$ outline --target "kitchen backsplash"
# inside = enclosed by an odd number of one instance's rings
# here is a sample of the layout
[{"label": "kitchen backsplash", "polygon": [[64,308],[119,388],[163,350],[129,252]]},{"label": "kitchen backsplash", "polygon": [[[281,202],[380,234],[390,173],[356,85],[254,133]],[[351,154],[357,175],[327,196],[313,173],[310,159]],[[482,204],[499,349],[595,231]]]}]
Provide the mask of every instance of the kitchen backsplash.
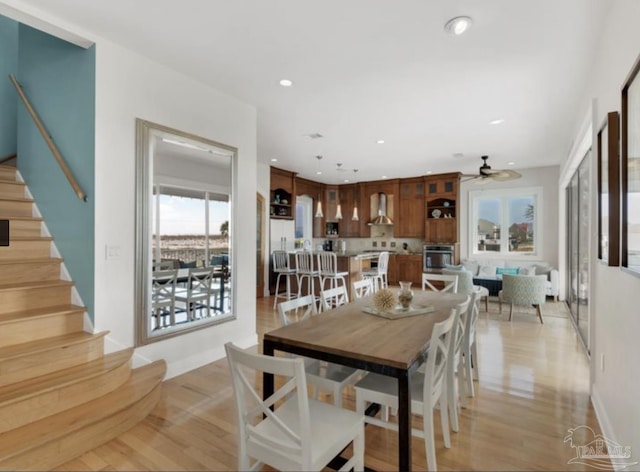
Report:
[{"label": "kitchen backsplash", "polygon": [[[355,251],[362,251],[375,249],[399,252],[403,252],[403,243],[407,243],[408,247],[407,252],[414,253],[421,253],[423,248],[424,243],[424,239],[406,238],[387,238],[383,237],[361,238],[341,238],[331,238],[335,241],[343,239],[346,243],[346,250],[350,252]],[[326,238],[313,238],[313,248],[323,244]]]}]

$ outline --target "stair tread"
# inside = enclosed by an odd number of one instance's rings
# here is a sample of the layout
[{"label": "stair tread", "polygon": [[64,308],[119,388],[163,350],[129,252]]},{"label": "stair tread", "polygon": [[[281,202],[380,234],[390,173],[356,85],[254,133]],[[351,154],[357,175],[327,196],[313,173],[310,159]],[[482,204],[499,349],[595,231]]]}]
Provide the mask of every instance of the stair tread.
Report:
[{"label": "stair tread", "polygon": [[103,356],[95,360],[40,376],[0,387],[0,406],[5,406],[31,397],[40,394],[72,384],[76,383],[89,378],[97,377],[129,361],[133,353],[133,349],[130,348]]},{"label": "stair tread", "polygon": [[32,216],[16,216],[4,215],[0,212],[0,219],[17,220],[31,221],[31,220],[40,222],[44,222],[42,217]]},{"label": "stair tread", "polygon": [[162,381],[166,371],[166,364],[163,360],[155,362],[132,370],[130,378],[119,388],[97,399],[4,433],[0,434],[0,461],[4,460],[76,431],[110,416],[134,404],[152,391],[155,386]]},{"label": "stair tread", "polygon": [[74,285],[72,281],[60,280],[54,280],[48,281],[36,281],[19,283],[9,284],[0,284],[0,291],[7,290],[17,290],[24,289],[41,288],[63,286],[70,286]]},{"label": "stair tread", "polygon": [[5,360],[11,358],[23,357],[22,356],[52,349],[62,346],[75,344],[87,341],[94,337],[104,337],[109,331],[105,331],[94,334],[83,332],[65,334],[60,336],[51,337],[19,344],[11,345],[0,347],[0,360]]},{"label": "stair tread", "polygon": [[62,258],[54,257],[47,257],[45,258],[34,258],[26,259],[22,258],[10,259],[0,259],[0,266],[6,264],[39,264],[57,262],[55,263],[60,263],[64,260]]},{"label": "stair tread", "polygon": [[43,318],[53,316],[58,316],[62,314],[68,314],[87,311],[85,307],[71,304],[63,305],[32,309],[15,312],[0,314],[0,324],[7,322],[21,321],[21,320],[37,318]]},{"label": "stair tread", "polygon": [[34,203],[34,200],[30,198],[22,197],[12,197],[6,196],[4,197],[0,197],[0,201],[10,201],[15,202],[30,203]]}]

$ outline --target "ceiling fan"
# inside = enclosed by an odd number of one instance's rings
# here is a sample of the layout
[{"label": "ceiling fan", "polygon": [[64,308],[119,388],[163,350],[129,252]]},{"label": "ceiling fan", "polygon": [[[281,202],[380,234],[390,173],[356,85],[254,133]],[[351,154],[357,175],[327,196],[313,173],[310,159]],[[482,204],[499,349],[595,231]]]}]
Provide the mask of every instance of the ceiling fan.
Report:
[{"label": "ceiling fan", "polygon": [[476,175],[462,175],[467,178],[464,181],[476,180],[476,183],[486,183],[492,180],[499,182],[514,180],[520,178],[521,174],[513,170],[508,169],[496,170],[492,169],[487,162],[489,156],[485,155],[480,157],[483,161],[483,165],[479,167],[479,173]]}]

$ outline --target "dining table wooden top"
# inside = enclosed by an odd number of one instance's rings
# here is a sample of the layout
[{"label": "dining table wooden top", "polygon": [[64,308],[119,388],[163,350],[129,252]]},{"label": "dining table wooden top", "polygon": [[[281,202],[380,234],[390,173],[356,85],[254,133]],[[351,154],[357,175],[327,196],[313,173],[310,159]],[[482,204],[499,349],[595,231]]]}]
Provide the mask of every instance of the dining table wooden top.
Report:
[{"label": "dining table wooden top", "polygon": [[[434,324],[447,318],[456,305],[466,300],[466,295],[449,293],[415,290],[412,306],[433,306],[432,312],[395,319],[389,319],[364,312],[364,308],[373,308],[373,296],[368,296],[325,312],[320,313],[305,320],[279,328],[264,334],[264,340],[295,348],[306,349],[360,362],[402,370],[409,370],[419,362],[427,350]],[[393,289],[397,295],[398,289]]]}]

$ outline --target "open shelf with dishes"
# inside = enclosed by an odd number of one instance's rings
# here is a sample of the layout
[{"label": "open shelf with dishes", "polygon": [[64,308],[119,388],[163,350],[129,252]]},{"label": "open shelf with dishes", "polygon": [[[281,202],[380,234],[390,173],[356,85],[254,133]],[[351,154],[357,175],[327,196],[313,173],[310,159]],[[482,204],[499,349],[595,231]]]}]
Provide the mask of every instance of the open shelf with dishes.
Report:
[{"label": "open shelf with dishes", "polygon": [[452,199],[438,198],[427,202],[426,217],[428,219],[437,219],[442,218],[446,219],[451,218],[456,219],[456,201]]},{"label": "open shelf with dishes", "polygon": [[270,208],[270,217],[276,219],[280,218],[283,219],[293,219],[292,194],[281,188],[271,191]]}]

